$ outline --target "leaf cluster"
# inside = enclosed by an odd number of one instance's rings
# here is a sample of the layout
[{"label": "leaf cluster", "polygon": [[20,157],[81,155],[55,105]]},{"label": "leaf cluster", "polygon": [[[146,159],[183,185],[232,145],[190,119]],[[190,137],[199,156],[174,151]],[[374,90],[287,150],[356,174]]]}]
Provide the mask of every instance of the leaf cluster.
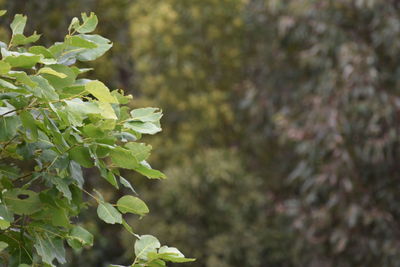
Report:
[{"label": "leaf cluster", "polygon": [[[64,40],[47,47],[31,44],[41,37],[36,32],[29,36],[24,35],[27,17],[17,14],[11,24],[12,36],[8,44],[0,42],[2,58],[0,62],[0,217],[0,245],[2,260],[8,266],[36,266],[41,263],[45,266],[56,266],[55,260],[61,264],[66,263],[64,243],[77,250],[93,245],[93,235],[74,219],[89,205],[82,195],[86,194],[96,202],[98,218],[109,224],[122,224],[127,231],[140,238],[136,244],[140,247],[144,238],[137,236],[122,216],[127,213],[143,216],[149,212],[147,205],[137,197],[130,195],[123,196],[115,203],[108,203],[98,191],[94,194],[84,189],[85,179],[81,168],[97,168],[100,176],[118,190],[121,185],[135,191],[129,181],[121,176],[120,169],[133,170],[151,179],[165,178],[164,174],[152,168],[147,161],[153,147],[139,141],[144,134],[154,134],[161,131],[160,122],[162,114],[158,108],[143,108],[131,110],[127,105],[132,97],[119,90],[110,90],[102,81],[85,79],[81,76],[92,69],[78,68],[79,62],[92,61],[101,56],[113,46],[108,39],[93,33],[99,21],[94,13],[87,15],[83,12],[81,20],[73,18]],[[158,252],[152,249],[150,254],[142,252],[131,266],[145,266],[146,262],[184,261],[184,256],[174,248],[159,248]]]}]

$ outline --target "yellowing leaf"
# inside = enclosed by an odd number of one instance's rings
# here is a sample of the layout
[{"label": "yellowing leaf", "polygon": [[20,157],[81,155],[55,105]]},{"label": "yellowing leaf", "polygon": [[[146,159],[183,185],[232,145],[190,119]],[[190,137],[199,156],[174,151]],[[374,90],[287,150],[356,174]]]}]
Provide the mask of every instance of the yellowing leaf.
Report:
[{"label": "yellowing leaf", "polygon": [[38,74],[43,74],[43,73],[52,75],[56,76],[60,78],[66,78],[67,76],[66,74],[59,72],[55,71],[55,70],[48,67],[43,67],[45,68],[41,68],[38,72]]},{"label": "yellowing leaf", "polygon": [[108,103],[118,103],[117,99],[113,96],[110,93],[109,89],[101,82],[96,80],[97,81],[92,81],[88,83],[85,85],[85,89],[94,96],[101,102]]}]

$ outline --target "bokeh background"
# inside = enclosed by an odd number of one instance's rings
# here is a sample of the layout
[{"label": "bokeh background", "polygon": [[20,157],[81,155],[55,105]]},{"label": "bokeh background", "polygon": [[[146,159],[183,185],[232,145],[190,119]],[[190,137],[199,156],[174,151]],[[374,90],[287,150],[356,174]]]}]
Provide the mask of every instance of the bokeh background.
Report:
[{"label": "bokeh background", "polygon": [[[162,108],[165,114],[162,120],[163,132],[146,140],[153,145],[152,165],[166,173],[170,179],[163,181],[150,181],[132,173],[125,173],[139,194],[149,205],[151,214],[141,219],[132,216],[129,221],[139,234],[154,234],[164,243],[178,247],[188,256],[197,258],[196,262],[179,266],[220,267],[295,267],[400,266],[400,12],[400,2],[395,0],[30,0],[0,0],[0,6],[9,12],[1,21],[0,36],[7,39],[9,35],[7,26],[16,12],[28,15],[28,31],[37,30],[43,34],[40,43],[49,44],[63,38],[72,17],[94,10],[100,19],[98,32],[114,42],[113,50],[91,65],[95,70],[90,75],[103,81],[111,88],[122,88],[134,96],[133,107],[153,106]],[[94,249],[70,253],[70,266],[107,266],[108,262],[130,263],[134,240],[117,226],[107,225],[98,220],[92,207],[80,220],[96,235]],[[102,192],[110,199],[117,199],[119,193],[104,183]],[[87,170],[87,187],[99,181],[96,172]]]}]

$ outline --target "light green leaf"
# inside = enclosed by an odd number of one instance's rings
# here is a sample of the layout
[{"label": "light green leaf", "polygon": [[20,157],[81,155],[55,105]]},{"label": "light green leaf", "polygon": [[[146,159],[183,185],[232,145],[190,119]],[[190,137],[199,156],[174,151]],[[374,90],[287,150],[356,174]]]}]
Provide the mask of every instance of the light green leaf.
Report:
[{"label": "light green leaf", "polygon": [[159,249],[158,254],[158,258],[160,258],[164,260],[178,263],[189,262],[195,261],[195,259],[189,258],[185,258],[185,257],[178,249],[174,247],[163,246]]},{"label": "light green leaf", "polygon": [[43,77],[47,79],[50,84],[56,89],[62,89],[66,87],[70,86],[75,82],[76,76],[76,75],[72,69],[71,69],[67,66],[60,64],[53,64],[41,69],[45,69],[42,74]]},{"label": "light green leaf", "polygon": [[105,222],[111,224],[119,223],[120,225],[122,222],[122,215],[120,214],[116,208],[114,208],[111,204],[104,202],[98,205],[97,211],[98,217],[104,221]]},{"label": "light green leaf", "polygon": [[22,34],[18,34],[14,35],[11,41],[11,45],[15,46],[20,45],[24,45],[30,43],[36,42],[40,37],[41,35],[39,34],[35,31],[31,36],[27,37]]},{"label": "light green leaf", "polygon": [[109,89],[101,82],[96,80],[97,81],[92,81],[88,83],[86,83],[85,87],[86,91],[87,91],[97,98],[99,101],[107,103],[118,103],[117,99],[113,96],[110,93]]},{"label": "light green leaf", "polygon": [[117,120],[118,118],[115,113],[115,112],[110,103],[99,102],[97,103],[100,109],[102,110],[101,115],[103,118],[113,120]]},{"label": "light green leaf", "polygon": [[134,249],[136,257],[140,259],[147,260],[147,256],[149,252],[157,252],[157,250],[161,245],[157,238],[153,236],[149,235],[144,235],[140,236],[140,239],[135,242]]},{"label": "light green leaf", "polygon": [[100,114],[102,111],[97,104],[98,103],[89,102],[85,102],[80,99],[76,99],[78,98],[70,100],[65,100],[66,105],[67,103],[68,112],[78,113],[83,115],[90,114]]},{"label": "light green leaf", "polygon": [[148,213],[150,211],[149,210],[146,204],[142,200],[138,198],[133,196],[128,195],[120,198],[117,203],[117,207],[123,214],[130,213],[136,214],[142,216]]},{"label": "light green leaf", "polygon": [[31,68],[37,63],[40,61],[41,57],[40,55],[36,55],[31,53],[26,53],[12,52],[8,51],[3,48],[1,48],[2,56],[3,56],[3,60],[11,65],[11,67]]},{"label": "light green leaf", "polygon": [[130,142],[125,145],[125,147],[131,151],[133,156],[135,157],[138,162],[140,162],[147,159],[149,157],[152,147],[143,143]]},{"label": "light green leaf", "polygon": [[139,133],[146,134],[150,134],[152,135],[161,131],[162,129],[158,126],[156,124],[149,122],[130,121],[125,123],[124,122],[124,127],[135,131]]},{"label": "light green leaf", "polygon": [[18,84],[22,84],[27,85],[34,88],[34,87],[38,86],[38,84],[32,80],[30,76],[28,76],[25,72],[21,71],[10,71],[7,75],[11,77],[17,78],[16,79],[16,83]]},{"label": "light green leaf", "polygon": [[38,55],[42,55],[46,58],[54,58],[53,54],[46,48],[42,46],[33,46],[28,49],[28,50],[30,53]]},{"label": "light green leaf", "polygon": [[67,241],[70,246],[75,249],[79,249],[83,247],[84,246],[91,246],[93,245],[93,241],[94,239],[92,234],[85,229],[79,226],[74,226],[71,230],[68,237]]},{"label": "light green leaf", "polygon": [[158,108],[154,108],[148,107],[150,108],[145,108],[135,109],[130,112],[130,113],[132,117],[131,119],[136,121],[147,122],[157,122],[161,119],[162,115],[162,113]]},{"label": "light green leaf", "polygon": [[134,169],[138,167],[139,163],[134,156],[133,156],[131,151],[120,147],[118,147],[110,151],[110,156],[112,163],[118,167],[123,168],[130,169]]},{"label": "light green leaf", "polygon": [[0,16],[4,16],[7,12],[6,10],[0,10]]},{"label": "light green leaf", "polygon": [[8,247],[8,244],[6,242],[0,241],[0,252],[1,252]]},{"label": "light green leaf", "polygon": [[77,36],[72,36],[66,39],[66,44],[72,46],[84,48],[97,48],[98,46],[94,42],[81,38],[83,37]]},{"label": "light green leaf", "polygon": [[12,90],[18,89],[18,87],[17,87],[11,83],[6,81],[2,79],[0,79],[0,88],[14,89]]},{"label": "light green leaf", "polygon": [[43,74],[43,73],[52,75],[56,76],[60,78],[66,78],[67,76],[66,74],[59,72],[58,72],[53,69],[49,67],[44,67],[40,69],[37,74]]},{"label": "light green leaf", "polygon": [[27,17],[23,15],[19,14],[16,14],[14,17],[13,21],[11,22],[10,26],[12,30],[13,35],[19,34],[23,34],[24,29],[27,21]]},{"label": "light green leaf", "polygon": [[142,162],[141,162],[139,166],[135,167],[134,170],[147,177],[147,178],[154,179],[166,178],[166,176],[161,172],[157,170],[152,169],[148,163]]},{"label": "light green leaf", "polygon": [[0,61],[0,75],[3,75],[8,73],[11,69],[10,63],[9,65],[8,63],[4,61]]},{"label": "light green leaf", "polygon": [[83,21],[81,25],[77,26],[76,21],[76,19],[74,23],[76,24],[72,24],[72,29],[75,29],[77,32],[82,33],[89,33],[95,30],[96,27],[98,23],[98,21],[97,17],[92,11],[89,16],[89,17],[84,13],[81,14],[82,18],[82,22]]},{"label": "light green leaf", "polygon": [[96,44],[98,48],[88,49],[84,49],[78,53],[77,54],[76,58],[80,61],[91,61],[96,59],[103,55],[106,52],[112,47],[112,43],[107,39],[98,35],[79,35],[80,37],[84,39],[92,42]]}]

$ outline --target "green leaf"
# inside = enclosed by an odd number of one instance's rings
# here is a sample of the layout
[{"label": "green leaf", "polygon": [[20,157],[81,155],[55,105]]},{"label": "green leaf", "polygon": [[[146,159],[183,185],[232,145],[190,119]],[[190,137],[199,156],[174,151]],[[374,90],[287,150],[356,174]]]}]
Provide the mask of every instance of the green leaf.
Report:
[{"label": "green leaf", "polygon": [[113,164],[120,168],[133,169],[137,168],[139,165],[139,163],[134,156],[133,156],[131,151],[120,147],[114,148],[116,149],[111,150],[109,155]]},{"label": "green leaf", "polygon": [[11,223],[5,220],[3,220],[0,216],[0,230],[4,230],[10,227]]},{"label": "green leaf", "polygon": [[74,179],[80,188],[82,188],[84,183],[83,175],[82,173],[82,169],[80,165],[76,162],[73,160],[71,160],[69,164],[69,169],[71,177],[72,178]]},{"label": "green leaf", "polygon": [[70,86],[75,82],[76,76],[76,75],[72,69],[71,69],[67,66],[60,64],[53,64],[46,67],[45,67],[40,70],[39,71],[43,77],[47,79],[50,84],[56,89],[62,89],[66,87]]},{"label": "green leaf", "polygon": [[158,247],[159,249],[161,245],[157,238],[153,236],[149,235],[144,235],[140,236],[140,239],[135,242],[134,249],[136,257],[140,259],[147,260],[147,256],[149,252],[155,252],[156,254]]},{"label": "green leaf", "polygon": [[32,68],[35,64],[39,62],[42,56],[29,53],[10,52],[1,47],[1,51],[3,58],[4,61],[10,64],[11,67]]},{"label": "green leaf", "polygon": [[31,36],[27,37],[22,34],[18,34],[14,35],[11,41],[11,45],[15,46],[20,45],[24,45],[30,43],[36,42],[40,37],[41,35],[39,34],[35,31]]},{"label": "green leaf", "polygon": [[24,215],[22,214],[28,215],[32,214],[41,209],[42,205],[40,200],[38,194],[34,192],[29,190],[17,189],[13,189],[9,191],[6,191],[3,195],[4,201],[9,208],[15,213],[19,215]]},{"label": "green leaf", "polygon": [[85,229],[79,226],[74,226],[71,230],[68,237],[67,241],[70,246],[75,249],[79,249],[83,247],[84,246],[91,246],[93,245],[93,241],[94,239],[92,234]]},{"label": "green leaf", "polygon": [[164,260],[178,263],[189,262],[195,261],[195,259],[189,258],[185,258],[185,257],[178,249],[174,247],[163,246],[159,249],[158,254],[158,258],[160,258]]},{"label": "green leaf", "polygon": [[76,58],[77,60],[82,61],[91,61],[96,59],[103,55],[106,52],[112,47],[112,43],[107,39],[98,35],[79,35],[80,37],[84,39],[92,42],[96,44],[97,46],[96,48],[88,49],[84,49],[81,51],[77,53]]},{"label": "green leaf", "polygon": [[139,166],[135,167],[134,170],[147,177],[147,178],[154,179],[158,179],[162,178],[163,179],[167,177],[161,172],[157,170],[152,169],[150,165],[146,162],[141,162]]},{"label": "green leaf", "polygon": [[120,198],[117,203],[117,207],[123,214],[130,213],[136,214],[142,216],[148,213],[149,211],[148,207],[147,206],[142,200],[138,198],[133,196],[128,195]]},{"label": "green leaf", "polygon": [[3,230],[4,230],[10,227],[10,225],[14,220],[13,214],[12,213],[7,207],[7,206],[0,204],[0,229]]},{"label": "green leaf", "polygon": [[40,76],[33,76],[32,75],[31,80],[37,84],[37,86],[31,89],[33,93],[36,97],[43,98],[47,100],[57,100],[60,98],[59,97],[55,90],[49,83],[46,79]]},{"label": "green leaf", "polygon": [[49,67],[44,67],[39,70],[37,74],[43,74],[43,73],[52,75],[56,76],[60,78],[66,78],[67,76],[66,74],[58,72],[53,69]]},{"label": "green leaf", "polygon": [[118,118],[115,113],[115,112],[110,103],[99,102],[97,103],[100,109],[102,110],[101,115],[103,118],[113,120],[117,120]]},{"label": "green leaf", "polygon": [[92,11],[89,16],[88,18],[85,12],[81,14],[82,18],[82,22],[83,21],[81,25],[77,24],[76,23],[76,19],[72,27],[71,28],[75,30],[79,33],[89,33],[95,30],[96,27],[98,23],[98,21],[97,17]]},{"label": "green leaf", "polygon": [[93,160],[90,155],[88,148],[80,146],[79,146],[72,148],[69,152],[69,154],[70,158],[78,163],[82,166],[88,168],[93,167],[94,165]]},{"label": "green leaf", "polygon": [[130,182],[121,176],[120,177],[120,183],[124,186],[132,191],[133,193],[137,195],[137,193],[132,186]]},{"label": "green leaf", "polygon": [[108,171],[104,178],[112,185],[116,188],[119,189],[119,186],[115,176],[110,170],[109,173]]},{"label": "green leaf", "polygon": [[8,244],[2,241],[0,241],[0,252],[1,252],[8,247]]},{"label": "green leaf", "polygon": [[113,224],[117,223],[121,224],[122,222],[122,215],[118,212],[119,211],[110,204],[105,202],[98,204],[97,212],[98,216],[98,217],[108,224]]},{"label": "green leaf", "polygon": [[138,162],[140,162],[147,159],[149,157],[152,147],[143,143],[130,142],[125,145],[125,147],[131,151],[133,156],[135,157]]},{"label": "green leaf", "polygon": [[146,134],[150,134],[152,135],[161,131],[162,129],[158,126],[156,124],[149,122],[130,121],[125,123],[124,122],[124,127],[135,131],[139,133]]},{"label": "green leaf", "polygon": [[66,179],[60,177],[52,176],[48,175],[50,176],[46,176],[46,179],[51,183],[56,186],[57,190],[60,192],[70,201],[72,200],[72,196],[71,192],[69,188],[69,184],[66,180]]},{"label": "green leaf", "polygon": [[24,109],[21,113],[20,111],[20,118],[23,126],[27,129],[29,129],[31,135],[33,139],[34,140],[36,141],[38,137],[38,131],[37,126],[35,122],[35,120],[29,111],[25,110]]},{"label": "green leaf", "polygon": [[13,222],[14,220],[13,214],[8,208],[8,207],[2,204],[0,204],[0,217],[4,220],[8,221],[9,222]]},{"label": "green leaf", "polygon": [[0,141],[4,142],[9,140],[15,136],[17,132],[18,127],[22,124],[18,116],[3,116],[1,117],[0,118]]},{"label": "green leaf", "polygon": [[0,88],[14,89],[18,89],[18,87],[17,87],[11,83],[6,81],[2,79],[0,79]]},{"label": "green leaf", "polygon": [[33,54],[45,56],[43,57],[47,58],[54,58],[54,55],[46,48],[42,46],[33,46],[29,48],[28,51]]},{"label": "green leaf", "polygon": [[162,113],[158,108],[154,108],[148,107],[150,108],[145,108],[135,109],[130,112],[130,113],[132,117],[131,119],[135,121],[148,122],[157,122],[161,119],[162,115]]},{"label": "green leaf", "polygon": [[110,93],[109,89],[101,82],[96,80],[97,81],[92,81],[86,84],[85,87],[86,91],[87,91],[97,98],[99,101],[107,103],[118,103],[117,99],[113,96]]},{"label": "green leaf", "polygon": [[39,85],[36,82],[32,81],[31,77],[26,74],[25,72],[21,71],[10,71],[7,75],[11,77],[12,77],[16,78],[17,84],[22,84],[27,85],[30,87],[35,87]]},{"label": "green leaf", "polygon": [[84,48],[95,48],[99,47],[93,42],[85,39],[79,36],[72,36],[66,39],[66,44],[67,44],[71,46],[79,47]]},{"label": "green leaf", "polygon": [[12,32],[13,35],[19,34],[23,34],[24,29],[27,21],[27,17],[23,15],[19,14],[16,14],[14,17],[14,18],[10,25]]},{"label": "green leaf", "polygon": [[4,16],[7,12],[6,10],[0,10],[0,16]]},{"label": "green leaf", "polygon": [[122,222],[122,224],[127,231],[131,234],[137,237],[138,239],[139,237],[139,236],[133,232],[133,230],[131,226],[123,219]]},{"label": "green leaf", "polygon": [[4,61],[0,61],[0,75],[3,75],[8,73],[11,69],[10,63],[9,65],[8,63]]},{"label": "green leaf", "polygon": [[36,234],[35,237],[35,241],[34,248],[35,246],[37,252],[41,257],[43,261],[44,262],[52,266],[56,266],[52,263],[55,258],[61,264],[66,263],[65,256],[65,250],[64,248],[62,239],[55,237],[53,237],[46,233],[43,233],[43,235]]}]

